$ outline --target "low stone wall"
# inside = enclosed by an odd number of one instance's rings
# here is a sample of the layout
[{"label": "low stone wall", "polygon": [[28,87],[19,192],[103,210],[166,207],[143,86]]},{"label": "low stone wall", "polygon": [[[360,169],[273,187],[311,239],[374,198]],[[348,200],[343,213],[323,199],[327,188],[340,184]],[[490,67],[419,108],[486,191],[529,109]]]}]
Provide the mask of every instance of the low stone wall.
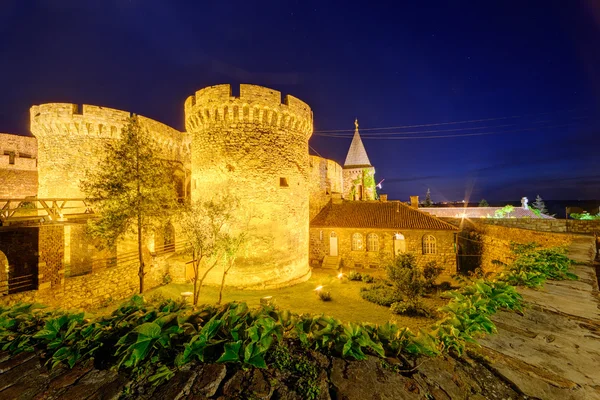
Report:
[{"label": "low stone wall", "polygon": [[[139,292],[138,263],[118,266],[94,272],[90,274],[80,276],[65,278],[63,286],[57,289],[32,291],[8,295],[0,298],[0,303],[7,305],[15,304],[19,302],[37,302],[48,305],[68,309],[84,309],[100,307],[114,300],[121,300],[129,297]],[[170,268],[166,257],[157,257],[146,265],[146,274],[144,284],[146,290],[162,285],[164,277]]]},{"label": "low stone wall", "polygon": [[510,250],[510,244],[513,242],[523,244],[533,242],[538,243],[541,247],[546,248],[561,246],[567,246],[573,241],[573,235],[565,233],[541,232],[528,229],[516,228],[484,223],[470,223],[463,225],[459,238],[459,244],[461,247],[461,252],[468,257],[478,257],[478,264],[484,272],[498,272],[502,270],[505,264],[510,264],[514,259]]},{"label": "low stone wall", "polygon": [[[553,219],[512,218],[497,219],[492,218],[477,219],[475,223],[525,229],[546,232],[566,233],[595,234],[600,235],[600,220],[575,220]],[[448,222],[454,225],[460,226],[462,220],[459,218],[440,218]]]}]

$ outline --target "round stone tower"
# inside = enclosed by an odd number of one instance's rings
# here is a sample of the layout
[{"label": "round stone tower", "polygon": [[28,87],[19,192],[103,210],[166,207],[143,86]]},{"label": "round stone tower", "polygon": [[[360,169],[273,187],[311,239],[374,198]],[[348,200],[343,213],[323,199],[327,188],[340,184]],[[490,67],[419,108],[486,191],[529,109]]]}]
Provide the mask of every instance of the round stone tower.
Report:
[{"label": "round stone tower", "polygon": [[[80,190],[80,182],[85,176],[86,170],[96,168],[100,159],[106,156],[104,143],[119,138],[122,128],[133,113],[109,108],[90,105],[80,106],[68,103],[49,103],[32,106],[30,112],[31,133],[37,138],[38,150],[38,198],[84,198],[83,194]],[[189,170],[189,141],[187,135],[161,123],[139,115],[138,122],[149,131],[159,143],[162,154],[166,159],[177,161]]]},{"label": "round stone tower", "polygon": [[185,103],[186,130],[192,135],[192,174],[191,191],[193,200],[202,200],[226,188],[240,200],[239,215],[250,216],[248,229],[249,243],[245,252],[228,278],[227,283],[233,286],[269,288],[300,282],[311,277],[308,262],[309,219],[309,166],[308,143],[313,127],[312,111],[307,104],[288,94],[281,103],[281,93],[265,87],[242,84],[239,97],[232,96],[230,85],[219,85],[205,88],[188,97]]}]

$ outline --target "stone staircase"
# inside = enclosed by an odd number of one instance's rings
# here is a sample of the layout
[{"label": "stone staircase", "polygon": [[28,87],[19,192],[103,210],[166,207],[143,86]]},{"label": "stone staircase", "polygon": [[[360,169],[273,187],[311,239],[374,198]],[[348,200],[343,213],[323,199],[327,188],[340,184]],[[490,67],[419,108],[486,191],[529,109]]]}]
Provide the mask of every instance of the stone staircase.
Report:
[{"label": "stone staircase", "polygon": [[340,256],[325,256],[322,263],[321,267],[327,269],[332,269],[336,270],[339,269],[341,258]]}]

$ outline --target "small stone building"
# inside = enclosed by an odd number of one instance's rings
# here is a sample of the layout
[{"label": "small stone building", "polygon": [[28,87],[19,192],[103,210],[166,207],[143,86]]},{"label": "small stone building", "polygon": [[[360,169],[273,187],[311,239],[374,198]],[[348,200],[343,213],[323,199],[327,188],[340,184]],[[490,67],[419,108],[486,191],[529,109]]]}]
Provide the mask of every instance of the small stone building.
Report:
[{"label": "small stone building", "polygon": [[346,268],[379,268],[396,255],[402,253],[411,253],[415,255],[419,266],[423,266],[430,261],[436,261],[437,265],[444,268],[444,273],[448,275],[456,272],[456,236],[458,228],[437,218],[398,201],[345,201],[333,199],[310,223],[310,245],[309,258],[312,266],[342,266]]}]

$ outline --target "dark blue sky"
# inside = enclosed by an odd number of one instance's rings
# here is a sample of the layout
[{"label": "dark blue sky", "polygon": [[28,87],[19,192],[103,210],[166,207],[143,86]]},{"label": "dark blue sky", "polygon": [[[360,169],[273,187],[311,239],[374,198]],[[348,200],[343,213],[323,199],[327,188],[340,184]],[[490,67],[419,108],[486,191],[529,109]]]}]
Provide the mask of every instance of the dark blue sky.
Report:
[{"label": "dark blue sky", "polygon": [[[389,197],[405,200],[412,194],[424,195],[429,186],[435,201],[462,199],[471,192],[471,200],[517,200],[523,196],[553,199],[600,198],[600,1],[457,1],[383,2],[269,1],[240,1],[110,0],[98,1],[64,0],[1,0],[0,11],[0,132],[27,134],[29,105],[47,102],[88,103],[136,112],[183,129],[183,100],[201,87],[223,83],[252,83],[272,87],[305,100],[313,109],[316,132],[309,144],[322,155],[342,163],[350,143],[350,137],[317,136],[318,131],[352,129],[354,118],[358,116],[368,154]],[[370,132],[368,128],[436,124]],[[439,124],[483,119],[493,120],[443,125]],[[424,137],[448,135],[453,137],[420,139]]]}]

